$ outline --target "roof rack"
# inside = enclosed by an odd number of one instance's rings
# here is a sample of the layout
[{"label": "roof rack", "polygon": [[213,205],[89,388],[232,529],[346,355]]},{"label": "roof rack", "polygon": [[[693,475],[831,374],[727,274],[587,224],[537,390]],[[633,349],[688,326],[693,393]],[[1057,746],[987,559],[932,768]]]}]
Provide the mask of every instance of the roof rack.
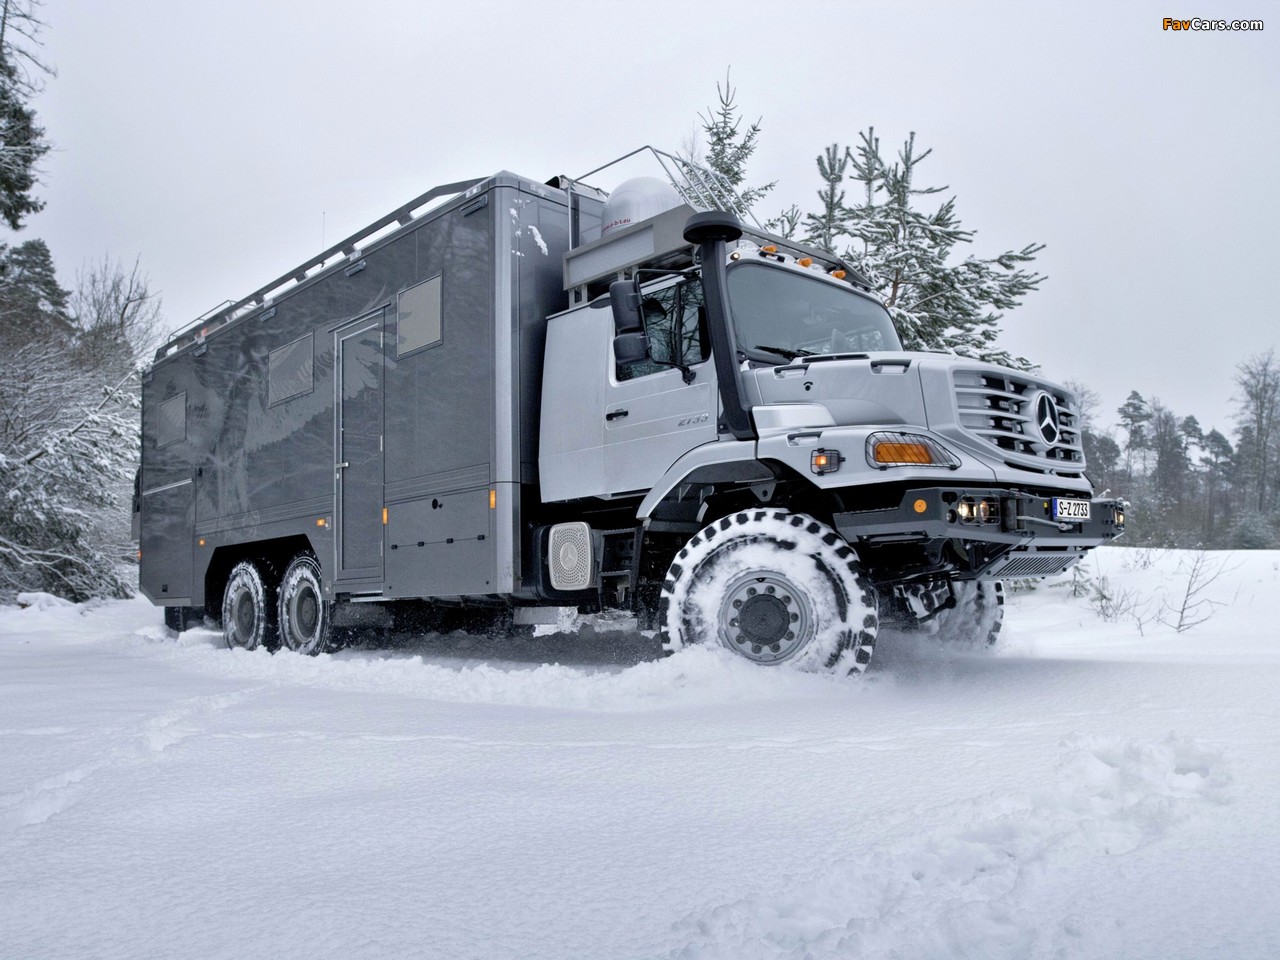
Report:
[{"label": "roof rack", "polygon": [[[223,301],[174,334],[155,352],[155,360],[160,360],[192,344],[201,344],[211,332],[258,310],[268,311],[276,295],[321,273],[347,259],[354,260],[362,249],[390,228],[407,225],[419,216],[425,205],[438,198],[462,193],[484,181],[484,177],[437,186],[334,245],[238,301]],[[740,219],[749,220],[759,231],[764,229],[725,176],[689,160],[646,144],[575,179],[558,177],[558,185],[571,191],[587,178],[646,151],[652,155],[681,199],[696,210],[718,209],[735,213]],[[605,193],[592,187],[597,194]]]},{"label": "roof rack", "polygon": [[314,276],[345,259],[353,259],[366,245],[389,227],[407,225],[417,218],[425,205],[438,198],[462,193],[482,182],[484,178],[476,178],[437,186],[313,257],[239,301],[226,301],[216,306],[176,333],[156,351],[155,360],[160,360],[193,343],[201,343],[209,333],[245,315],[270,306],[273,296]]}]

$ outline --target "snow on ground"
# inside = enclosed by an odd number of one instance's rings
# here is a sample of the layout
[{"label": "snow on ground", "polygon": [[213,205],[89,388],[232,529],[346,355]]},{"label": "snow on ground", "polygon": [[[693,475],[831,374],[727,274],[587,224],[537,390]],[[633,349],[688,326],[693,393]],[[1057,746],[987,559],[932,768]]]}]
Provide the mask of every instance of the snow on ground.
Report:
[{"label": "snow on ground", "polygon": [[993,653],[945,649],[927,638],[885,634],[868,676],[854,682],[754,666],[702,647],[657,661],[651,640],[603,626],[522,641],[434,637],[317,658],[226,650],[210,629],[167,637],[159,613],[142,600],[75,607],[37,596],[27,608],[0,608],[0,958],[804,958],[1269,958],[1280,956],[1280,706],[1280,552],[1210,554],[1204,622],[1180,634],[1158,621],[1179,605],[1195,554],[1109,549],[1095,552],[1088,568],[1128,617],[1108,623],[1086,597],[1071,597],[1070,577],[1010,597],[1002,647]]}]

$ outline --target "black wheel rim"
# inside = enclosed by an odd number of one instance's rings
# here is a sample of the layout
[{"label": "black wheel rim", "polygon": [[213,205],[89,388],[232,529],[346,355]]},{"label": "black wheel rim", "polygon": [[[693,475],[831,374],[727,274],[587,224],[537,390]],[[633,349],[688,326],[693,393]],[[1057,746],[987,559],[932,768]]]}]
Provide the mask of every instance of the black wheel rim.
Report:
[{"label": "black wheel rim", "polygon": [[307,584],[299,590],[294,599],[293,608],[295,631],[299,640],[304,641],[310,640],[315,634],[319,623],[319,606],[315,591]]},{"label": "black wheel rim", "polygon": [[252,596],[247,591],[241,590],[235,598],[234,615],[234,625],[239,640],[243,643],[249,640],[254,634],[257,616]]}]

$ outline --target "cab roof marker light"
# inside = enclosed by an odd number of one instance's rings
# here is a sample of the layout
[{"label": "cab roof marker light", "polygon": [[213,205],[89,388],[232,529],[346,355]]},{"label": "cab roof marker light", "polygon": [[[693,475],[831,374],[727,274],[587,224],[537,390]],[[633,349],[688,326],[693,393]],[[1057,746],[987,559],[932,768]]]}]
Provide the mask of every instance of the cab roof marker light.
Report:
[{"label": "cab roof marker light", "polygon": [[876,469],[885,470],[895,466],[920,466],[941,467],[955,471],[961,467],[961,461],[931,438],[913,434],[882,431],[871,434],[866,440],[866,459],[869,465]]}]

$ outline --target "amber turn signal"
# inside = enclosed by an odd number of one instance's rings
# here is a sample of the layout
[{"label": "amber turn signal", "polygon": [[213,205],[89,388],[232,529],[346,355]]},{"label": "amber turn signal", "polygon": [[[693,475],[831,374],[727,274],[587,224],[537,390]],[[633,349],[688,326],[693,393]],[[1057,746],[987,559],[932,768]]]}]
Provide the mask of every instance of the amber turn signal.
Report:
[{"label": "amber turn signal", "polygon": [[929,449],[926,445],[918,443],[885,441],[876,444],[874,450],[874,458],[877,463],[888,464],[931,464],[932,460]]}]

